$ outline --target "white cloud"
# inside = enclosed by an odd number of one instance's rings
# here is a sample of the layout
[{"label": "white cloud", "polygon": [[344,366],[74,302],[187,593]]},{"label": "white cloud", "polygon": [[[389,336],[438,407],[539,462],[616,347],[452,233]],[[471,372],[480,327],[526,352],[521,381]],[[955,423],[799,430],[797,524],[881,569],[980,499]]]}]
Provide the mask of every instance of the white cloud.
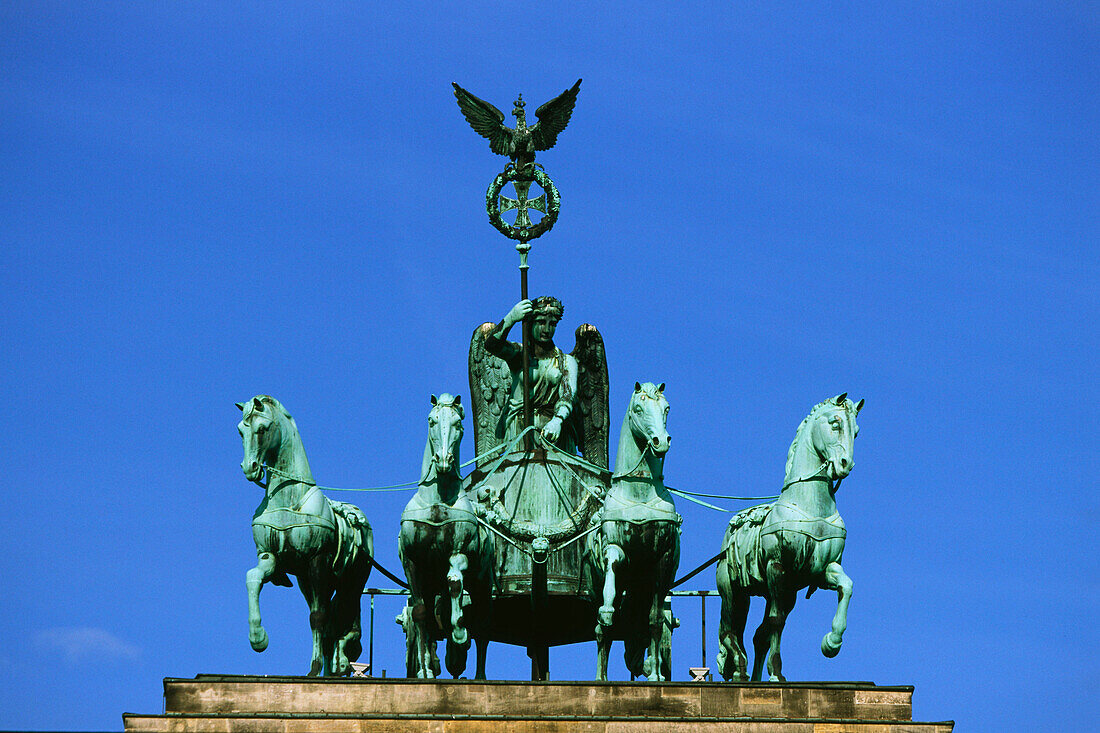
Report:
[{"label": "white cloud", "polygon": [[92,627],[57,627],[38,632],[35,639],[41,644],[61,652],[64,661],[70,665],[96,660],[136,660],[140,655],[140,649],[136,646],[126,642],[106,630]]}]

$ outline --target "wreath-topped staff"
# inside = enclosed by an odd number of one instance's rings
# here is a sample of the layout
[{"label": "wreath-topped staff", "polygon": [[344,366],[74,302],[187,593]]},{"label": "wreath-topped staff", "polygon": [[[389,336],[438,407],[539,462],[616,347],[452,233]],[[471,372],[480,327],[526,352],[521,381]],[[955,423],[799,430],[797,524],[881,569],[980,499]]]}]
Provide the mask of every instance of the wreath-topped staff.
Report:
[{"label": "wreath-topped staff", "polygon": [[[508,156],[511,161],[489,186],[486,195],[486,208],[491,224],[506,237],[517,241],[516,249],[520,253],[521,301],[528,302],[527,270],[530,242],[550,229],[554,224],[560,210],[560,195],[550,178],[535,161],[535,152],[551,148],[568,123],[575,105],[581,82],[579,78],[574,85],[536,110],[537,123],[529,127],[526,122],[525,105],[521,94],[515,102],[512,114],[516,117],[516,128],[510,128],[504,124],[505,115],[493,105],[471,94],[456,83],[452,84],[460,110],[475,131],[490,141],[490,148],[495,153]],[[524,319],[522,346],[522,370],[524,401],[523,426],[533,425],[529,360],[530,324]],[[516,199],[501,196],[502,188],[511,181],[516,191]],[[509,224],[503,220],[502,213],[515,209],[516,215],[515,224]],[[528,196],[533,182],[543,189],[543,194],[533,199]],[[538,224],[532,223],[529,212],[533,210],[543,213]],[[526,449],[531,449],[532,445],[528,437]]]}]

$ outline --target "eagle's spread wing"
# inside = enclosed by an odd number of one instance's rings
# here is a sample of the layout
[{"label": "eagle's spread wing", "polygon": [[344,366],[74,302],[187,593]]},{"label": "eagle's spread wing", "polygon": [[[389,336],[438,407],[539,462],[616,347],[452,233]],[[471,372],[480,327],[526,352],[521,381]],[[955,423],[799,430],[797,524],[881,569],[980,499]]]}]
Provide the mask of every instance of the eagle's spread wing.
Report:
[{"label": "eagle's spread wing", "polygon": [[532,141],[534,150],[538,151],[551,149],[555,144],[557,136],[567,126],[574,108],[581,83],[581,78],[574,85],[555,98],[540,106],[536,111],[539,122],[531,128]]},{"label": "eagle's spread wing", "polygon": [[[503,124],[505,117],[501,111],[491,104],[473,95],[455,83],[452,83],[457,101],[461,111],[471,126],[476,132],[489,140],[492,152],[503,155],[510,155],[512,146],[513,130]],[[568,111],[564,120],[568,122]]]}]

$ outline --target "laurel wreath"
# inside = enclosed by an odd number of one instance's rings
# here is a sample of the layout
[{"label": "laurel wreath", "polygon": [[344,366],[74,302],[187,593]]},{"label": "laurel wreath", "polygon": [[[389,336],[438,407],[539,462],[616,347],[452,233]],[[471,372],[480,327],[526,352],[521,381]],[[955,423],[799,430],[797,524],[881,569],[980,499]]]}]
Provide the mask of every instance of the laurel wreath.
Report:
[{"label": "laurel wreath", "polygon": [[[496,177],[489,187],[486,194],[486,207],[491,224],[507,237],[524,243],[540,236],[552,228],[560,211],[560,195],[550,177],[539,167],[532,167],[530,172],[521,174],[514,166],[510,165]],[[547,212],[538,223],[530,227],[518,228],[508,224],[502,218],[500,208],[500,194],[505,184],[516,181],[535,181],[543,190],[547,199]]]}]

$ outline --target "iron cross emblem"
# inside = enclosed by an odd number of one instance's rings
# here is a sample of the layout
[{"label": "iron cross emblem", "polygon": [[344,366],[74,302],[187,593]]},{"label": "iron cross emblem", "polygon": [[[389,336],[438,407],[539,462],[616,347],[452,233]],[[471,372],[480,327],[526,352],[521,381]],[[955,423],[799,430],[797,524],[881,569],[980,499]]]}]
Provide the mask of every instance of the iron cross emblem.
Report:
[{"label": "iron cross emblem", "polygon": [[532,200],[528,198],[530,187],[533,181],[517,179],[513,181],[517,198],[512,199],[500,194],[499,201],[499,209],[501,213],[515,209],[517,214],[514,226],[520,230],[529,230],[533,225],[528,213],[532,209],[541,213],[545,216],[547,214],[546,197],[545,192]]}]

